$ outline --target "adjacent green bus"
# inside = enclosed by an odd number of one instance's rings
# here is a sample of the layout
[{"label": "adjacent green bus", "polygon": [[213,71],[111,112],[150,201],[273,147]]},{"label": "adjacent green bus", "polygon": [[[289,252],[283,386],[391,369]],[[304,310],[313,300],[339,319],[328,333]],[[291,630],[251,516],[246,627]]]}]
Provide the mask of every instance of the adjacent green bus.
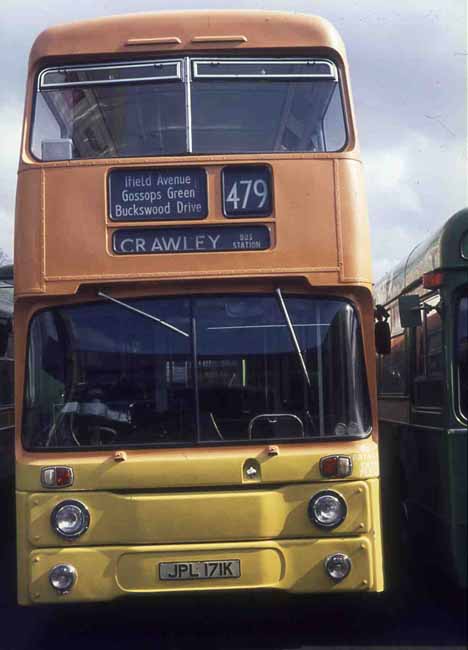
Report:
[{"label": "adjacent green bus", "polygon": [[9,488],[12,482],[13,454],[14,408],[13,336],[12,320],[13,316],[13,266],[0,266],[0,489]]},{"label": "adjacent green bus", "polygon": [[384,499],[399,493],[399,518],[404,535],[419,564],[450,576],[459,587],[467,589],[467,453],[468,397],[468,209],[464,209],[453,216],[432,236],[414,248],[403,262],[383,278],[375,287],[376,314],[388,320],[391,340],[385,354],[379,354],[377,363],[382,467]]}]

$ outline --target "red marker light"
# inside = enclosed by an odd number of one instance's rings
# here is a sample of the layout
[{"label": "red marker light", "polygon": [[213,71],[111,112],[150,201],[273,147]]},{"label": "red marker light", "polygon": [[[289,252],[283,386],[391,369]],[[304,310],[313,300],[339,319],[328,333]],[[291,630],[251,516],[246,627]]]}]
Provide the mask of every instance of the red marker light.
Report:
[{"label": "red marker light", "polygon": [[439,271],[434,271],[423,274],[423,287],[429,289],[433,289],[438,288],[442,285],[444,280],[444,276],[443,272]]},{"label": "red marker light", "polygon": [[73,477],[73,473],[71,468],[67,467],[56,467],[56,483],[57,487],[64,487],[72,484]]},{"label": "red marker light", "polygon": [[320,470],[322,475],[326,477],[331,477],[336,476],[337,472],[338,456],[330,456],[321,459],[320,464]]}]

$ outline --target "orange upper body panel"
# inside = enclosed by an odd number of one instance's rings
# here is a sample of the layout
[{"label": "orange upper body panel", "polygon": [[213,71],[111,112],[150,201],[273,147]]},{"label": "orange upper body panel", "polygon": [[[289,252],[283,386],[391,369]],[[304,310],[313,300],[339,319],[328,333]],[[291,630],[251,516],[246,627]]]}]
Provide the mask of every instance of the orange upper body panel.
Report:
[{"label": "orange upper body panel", "polygon": [[[305,277],[314,285],[336,286],[342,283],[371,286],[367,214],[344,47],[335,29],[326,21],[318,17],[277,12],[234,11],[202,12],[169,12],[110,17],[53,27],[39,35],[31,51],[17,199],[15,247],[17,297],[42,294],[69,295],[76,293],[81,285],[132,280],[181,280],[220,277]],[[252,55],[296,56],[300,55],[327,56],[338,66],[346,118],[347,142],[345,149],[337,153],[291,153],[179,156],[41,162],[30,153],[31,119],[38,71],[48,66],[68,63],[159,58],[190,52],[237,55],[244,51]],[[273,180],[273,213],[266,219],[236,219],[236,225],[260,223],[269,228],[271,245],[268,250],[202,254],[193,253],[156,255],[118,255],[112,252],[112,235],[117,226],[125,228],[126,223],[110,221],[107,189],[109,172],[120,167],[152,169],[194,165],[207,171],[208,217],[200,222],[169,221],[171,226],[228,225],[221,208],[221,173],[224,165],[254,163],[270,166]],[[164,221],[140,224],[134,221],[127,226],[161,227],[168,224]]]},{"label": "orange upper body panel", "polygon": [[50,57],[59,57],[63,58],[93,56],[106,57],[123,54],[145,56],[158,52],[177,54],[182,52],[219,49],[228,47],[237,51],[279,48],[320,48],[335,50],[341,59],[345,59],[344,45],[338,33],[328,21],[315,16],[266,11],[180,11],[112,16],[60,25],[47,29],[38,36],[32,48],[29,64],[32,72],[40,60]]},{"label": "orange upper body panel", "polygon": [[[341,283],[370,284],[367,217],[363,191],[361,165],[358,161],[283,157],[270,155],[261,161],[272,166],[274,191],[274,210],[271,217],[259,220],[270,229],[272,246],[268,250],[209,253],[157,254],[120,256],[112,252],[112,234],[117,228],[136,227],[135,223],[113,222],[108,218],[107,178],[109,169],[118,167],[117,161],[74,165],[73,173],[68,163],[21,173],[19,179],[16,230],[16,260],[29,260],[18,269],[15,280],[17,296],[40,293],[74,294],[80,285],[133,279],[148,280],[164,280],[259,276],[266,277],[309,277],[314,285],[336,285]],[[170,221],[171,226],[193,227],[228,224],[221,207],[221,163],[206,157],[195,164],[207,170],[209,214],[207,218],[194,224],[181,221]],[[236,225],[252,224],[252,219],[236,219]],[[167,223],[157,221],[143,226],[160,227]],[[136,162],[126,160],[125,165],[130,166]],[[171,165],[178,165],[172,158]]]}]

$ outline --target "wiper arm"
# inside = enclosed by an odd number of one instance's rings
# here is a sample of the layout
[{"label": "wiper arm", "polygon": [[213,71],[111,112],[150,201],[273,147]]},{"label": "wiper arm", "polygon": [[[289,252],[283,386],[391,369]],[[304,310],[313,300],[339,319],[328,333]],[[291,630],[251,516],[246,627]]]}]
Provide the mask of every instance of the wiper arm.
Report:
[{"label": "wiper arm", "polygon": [[281,289],[277,287],[276,292],[282,310],[289,329],[290,334],[303,370],[304,377],[310,389],[311,386],[311,382],[305,362],[293,325],[291,321],[289,313],[282,295]]},{"label": "wiper arm", "polygon": [[117,304],[126,309],[135,313],[152,320],[165,327],[185,337],[190,338],[190,334],[189,334],[165,321],[132,306],[120,300],[114,298],[106,294],[101,291],[98,291],[97,295],[106,299],[107,300]]}]

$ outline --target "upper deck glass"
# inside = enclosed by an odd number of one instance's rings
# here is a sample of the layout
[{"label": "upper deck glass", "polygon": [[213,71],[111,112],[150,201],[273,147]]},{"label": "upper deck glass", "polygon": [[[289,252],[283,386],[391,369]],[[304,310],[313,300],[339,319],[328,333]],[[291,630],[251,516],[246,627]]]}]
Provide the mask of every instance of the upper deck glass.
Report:
[{"label": "upper deck glass", "polygon": [[35,102],[31,146],[33,155],[43,161],[58,160],[220,153],[320,152],[341,150],[346,144],[346,129],[337,68],[332,61],[317,59],[187,58],[173,60],[50,68],[42,71],[38,78]]}]

